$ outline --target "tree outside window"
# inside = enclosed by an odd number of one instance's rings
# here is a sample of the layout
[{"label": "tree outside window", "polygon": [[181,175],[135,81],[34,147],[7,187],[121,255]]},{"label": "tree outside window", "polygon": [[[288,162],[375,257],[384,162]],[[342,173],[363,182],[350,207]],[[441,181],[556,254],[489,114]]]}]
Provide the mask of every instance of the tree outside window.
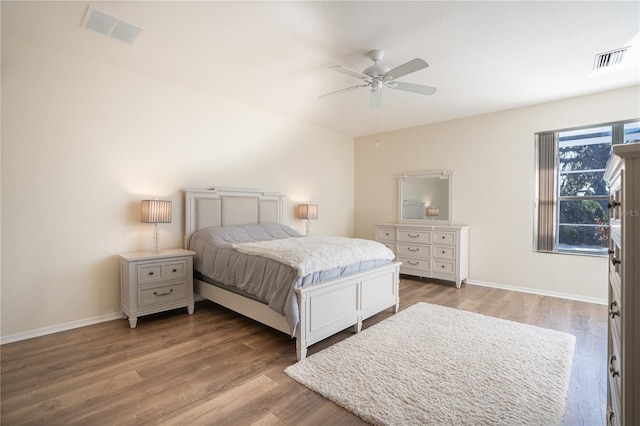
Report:
[{"label": "tree outside window", "polygon": [[558,132],[558,215],[557,250],[563,250],[604,252],[608,246],[608,189],[603,177],[607,162],[611,154],[612,136],[612,126],[605,126],[574,131]]}]

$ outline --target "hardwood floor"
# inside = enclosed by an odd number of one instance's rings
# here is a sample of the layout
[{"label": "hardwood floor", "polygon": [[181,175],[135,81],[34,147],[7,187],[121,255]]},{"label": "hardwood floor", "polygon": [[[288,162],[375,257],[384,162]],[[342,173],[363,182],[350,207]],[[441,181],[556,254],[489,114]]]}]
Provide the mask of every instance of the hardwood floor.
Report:
[{"label": "hardwood floor", "polygon": [[[136,329],[130,329],[126,320],[117,320],[1,346],[1,421],[3,425],[29,424],[48,425],[85,424],[92,425],[148,424],[285,425],[361,425],[363,421],[289,378],[282,370],[295,362],[295,342],[285,335],[207,301],[197,303],[195,314],[189,317],[184,309],[140,318]],[[452,284],[427,282],[403,277],[401,281],[401,310],[419,301],[443,305],[571,333],[577,340],[565,421],[566,425],[603,425],[606,411],[606,306],[467,285],[458,290]],[[346,331],[313,346],[308,351],[312,354],[352,334]],[[365,321],[364,329],[392,315],[390,309]]]}]

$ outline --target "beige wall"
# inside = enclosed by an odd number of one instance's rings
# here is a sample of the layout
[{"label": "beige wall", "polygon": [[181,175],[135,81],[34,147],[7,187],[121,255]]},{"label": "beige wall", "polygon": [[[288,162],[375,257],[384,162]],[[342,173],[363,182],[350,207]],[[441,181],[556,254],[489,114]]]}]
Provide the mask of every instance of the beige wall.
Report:
[{"label": "beige wall", "polygon": [[355,219],[355,236],[374,239],[374,223],[397,221],[397,176],[406,172],[436,169],[450,169],[455,171],[455,223],[470,225],[470,281],[482,284],[519,287],[551,294],[571,295],[587,300],[605,300],[607,295],[606,278],[607,263],[605,258],[534,253],[532,249],[534,170],[534,132],[544,131],[640,117],[640,88],[636,87],[604,93],[386,133],[379,136],[380,147],[376,147],[375,136],[356,138]]},{"label": "beige wall", "polygon": [[597,258],[532,253],[533,132],[638,117],[638,87],[388,133],[380,136],[380,147],[375,147],[374,137],[358,138],[354,146],[352,138],[104,64],[95,59],[71,56],[66,51],[55,51],[2,34],[2,198],[1,333],[3,337],[113,314],[120,309],[116,253],[151,248],[152,225],[139,223],[139,200],[150,197],[174,200],[174,222],[161,226],[160,246],[167,248],[182,245],[182,189],[218,186],[257,188],[286,193],[285,222],[304,233],[304,224],[293,217],[295,203],[308,200],[321,205],[320,220],[312,224],[315,233],[373,238],[373,223],[396,220],[396,175],[411,171],[445,168],[456,170],[456,222],[471,225],[470,281],[520,287],[597,299],[606,298],[606,260]]},{"label": "beige wall", "polygon": [[119,310],[119,280],[116,253],[151,249],[153,225],[139,223],[139,200],[150,197],[174,201],[173,223],[161,225],[160,248],[180,247],[182,242],[183,188],[234,187],[255,188],[286,193],[285,222],[304,233],[304,223],[293,218],[296,202],[309,201],[320,204],[320,218],[312,226],[314,233],[351,236],[353,232],[354,147],[352,138],[110,66],[91,58],[71,56],[66,51],[54,51],[3,34],[2,43],[2,323],[1,336],[112,314]]}]

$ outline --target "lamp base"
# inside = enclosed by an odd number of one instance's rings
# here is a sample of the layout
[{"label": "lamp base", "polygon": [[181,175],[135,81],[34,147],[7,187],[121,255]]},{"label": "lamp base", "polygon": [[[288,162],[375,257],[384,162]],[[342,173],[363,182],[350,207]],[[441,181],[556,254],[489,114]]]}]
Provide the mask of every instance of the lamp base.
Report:
[{"label": "lamp base", "polygon": [[153,236],[153,245],[152,254],[155,254],[159,253],[159,230],[158,225],[156,222],[155,224]]},{"label": "lamp base", "polygon": [[311,234],[311,229],[310,220],[307,220],[306,225],[306,236],[310,236]]}]

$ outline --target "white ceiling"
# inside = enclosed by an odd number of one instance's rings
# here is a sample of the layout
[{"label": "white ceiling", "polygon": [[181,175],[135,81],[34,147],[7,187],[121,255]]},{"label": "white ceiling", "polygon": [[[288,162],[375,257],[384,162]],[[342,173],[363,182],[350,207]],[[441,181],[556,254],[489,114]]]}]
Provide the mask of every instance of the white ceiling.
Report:
[{"label": "white ceiling", "polygon": [[[629,61],[614,72],[592,74],[595,54],[625,46],[640,31],[640,1],[464,2],[451,1],[398,2],[302,2],[127,1],[117,2],[2,2],[2,34],[14,34],[119,67],[172,82],[354,136],[374,134],[379,119],[379,131],[392,130],[626,87],[639,84],[638,45],[629,51]],[[438,87],[437,93],[431,97],[393,90],[383,90],[382,107],[379,111],[369,109],[367,88],[323,99],[319,95],[358,84],[359,80],[328,69],[333,65],[342,65],[360,71],[371,64],[365,53],[375,48],[387,51],[383,63],[392,68],[418,56],[431,66],[399,80]],[[145,28],[132,46],[79,26],[89,4]]]}]

